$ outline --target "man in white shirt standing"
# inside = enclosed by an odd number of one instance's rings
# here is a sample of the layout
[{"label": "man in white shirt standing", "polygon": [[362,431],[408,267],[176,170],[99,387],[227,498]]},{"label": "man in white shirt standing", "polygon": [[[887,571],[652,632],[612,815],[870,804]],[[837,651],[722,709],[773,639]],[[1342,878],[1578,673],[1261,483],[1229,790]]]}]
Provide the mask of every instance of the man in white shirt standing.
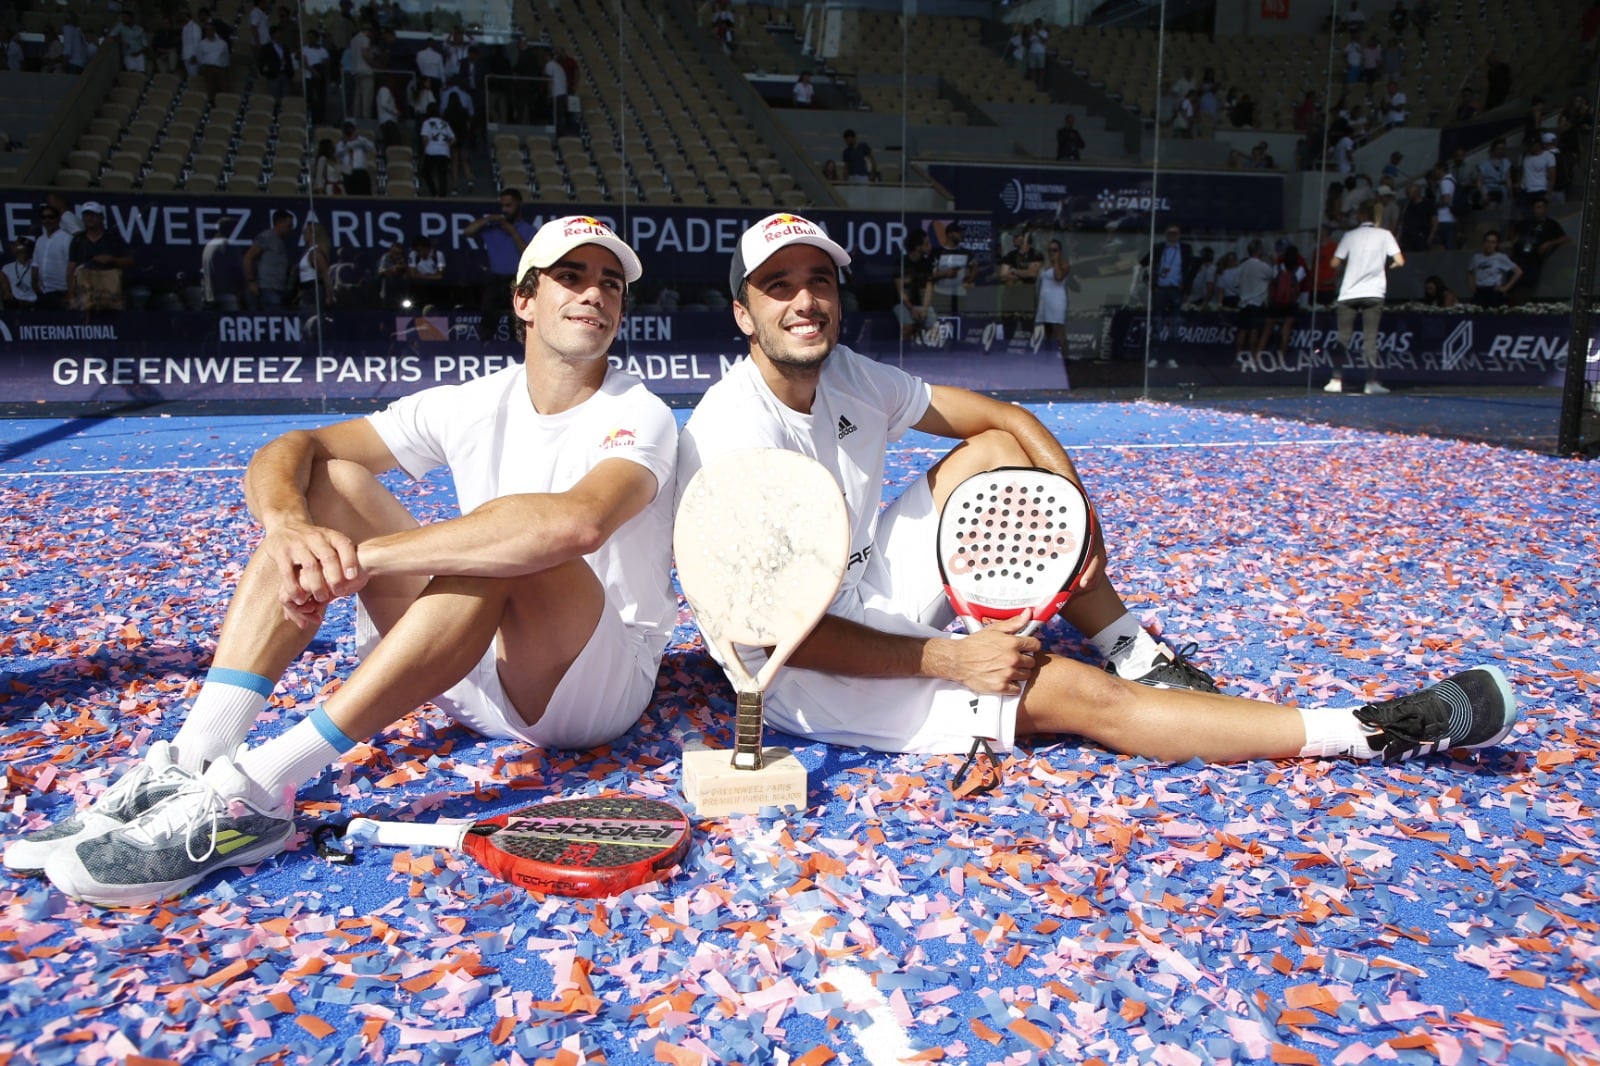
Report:
[{"label": "man in white shirt standing", "polygon": [[[1363,351],[1366,369],[1365,395],[1385,394],[1389,391],[1378,379],[1378,329],[1387,289],[1387,269],[1404,266],[1404,256],[1392,233],[1376,225],[1377,201],[1368,201],[1359,208],[1361,224],[1342,237],[1330,261],[1332,271],[1344,270],[1336,306],[1338,346],[1342,350],[1348,350],[1357,313],[1361,316]],[[1343,391],[1342,370],[1337,365],[1324,391],[1338,393]]]},{"label": "man in white shirt standing", "polygon": [[1531,204],[1536,199],[1545,198],[1549,192],[1551,181],[1555,174],[1557,165],[1556,132],[1544,131],[1540,136],[1537,151],[1528,152],[1523,158],[1521,187],[1518,194],[1519,217],[1526,217],[1532,213]]},{"label": "man in white shirt standing", "polygon": [[62,208],[56,203],[47,202],[40,209],[41,234],[35,240],[34,259],[39,277],[37,308],[44,310],[63,309],[66,305],[68,286],[68,272],[72,235],[62,225]]},{"label": "man in white shirt standing", "polygon": [[196,79],[200,73],[200,66],[198,54],[199,44],[204,35],[204,26],[211,20],[207,8],[197,8],[181,29],[181,40],[180,57],[188,76]]},{"label": "man in white shirt standing", "polygon": [[543,68],[544,75],[549,81],[552,115],[552,121],[558,136],[564,132],[566,107],[566,98],[568,94],[567,73],[560,63],[556,54],[553,50]]},{"label": "man in white shirt standing", "polygon": [[443,197],[449,194],[449,173],[452,148],[457,138],[449,122],[440,116],[437,104],[431,105],[418,133],[424,148],[423,167],[423,180],[429,196]]}]

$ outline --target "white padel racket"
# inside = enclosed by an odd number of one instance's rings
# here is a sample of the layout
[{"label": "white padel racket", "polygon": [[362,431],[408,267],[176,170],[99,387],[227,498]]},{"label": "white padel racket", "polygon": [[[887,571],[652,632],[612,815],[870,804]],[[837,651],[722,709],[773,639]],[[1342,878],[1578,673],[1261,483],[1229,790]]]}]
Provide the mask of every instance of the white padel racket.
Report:
[{"label": "white padel racket", "polygon": [[1022,632],[1030,633],[1057,613],[1076,590],[1091,556],[1095,533],[1095,515],[1086,495],[1076,483],[1052,471],[1026,467],[1005,467],[973,475],[957,486],[948,499],[940,517],[937,541],[938,565],[950,602],[970,633],[994,621],[1026,613],[1030,620]]},{"label": "white padel racket", "polygon": [[[798,453],[780,449],[752,449],[723,455],[698,470],[680,501],[675,521],[674,548],[679,579],[705,641],[716,651],[739,694],[733,767],[759,770],[762,764],[762,694],[777,671],[820,620],[837,591],[845,571],[849,548],[849,525],[842,494],[832,475],[818,462]],[[753,677],[739,655],[739,646],[771,648],[766,660]]]}]

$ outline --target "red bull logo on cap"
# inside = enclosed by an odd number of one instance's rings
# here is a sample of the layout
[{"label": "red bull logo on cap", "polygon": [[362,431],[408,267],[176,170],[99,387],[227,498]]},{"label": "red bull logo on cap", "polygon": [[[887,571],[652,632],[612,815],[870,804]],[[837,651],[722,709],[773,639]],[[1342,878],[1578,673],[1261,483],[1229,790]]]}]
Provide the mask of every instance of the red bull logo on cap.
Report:
[{"label": "red bull logo on cap", "polygon": [[612,232],[609,227],[599,220],[588,216],[573,216],[567,220],[563,228],[563,235],[568,236],[583,235],[587,234],[605,236],[613,236]]},{"label": "red bull logo on cap", "polygon": [[608,434],[601,443],[601,447],[604,451],[626,446],[633,446],[636,442],[636,435],[631,429],[623,428],[618,428]]},{"label": "red bull logo on cap", "polygon": [[762,227],[763,238],[768,242],[780,240],[790,236],[824,236],[818,227],[802,217],[790,214],[779,214],[771,217]]}]

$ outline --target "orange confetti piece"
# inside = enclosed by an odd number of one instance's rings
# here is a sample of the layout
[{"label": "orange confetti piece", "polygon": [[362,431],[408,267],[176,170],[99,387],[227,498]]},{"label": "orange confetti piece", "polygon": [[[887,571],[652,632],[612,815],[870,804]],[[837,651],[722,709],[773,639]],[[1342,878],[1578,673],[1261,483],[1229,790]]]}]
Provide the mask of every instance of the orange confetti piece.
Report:
[{"label": "orange confetti piece", "polygon": [[296,1024],[316,1038],[323,1039],[335,1032],[335,1027],[326,1021],[314,1015],[302,1014],[295,1018]]},{"label": "orange confetti piece", "polygon": [[988,1026],[981,1020],[977,1018],[969,1018],[969,1025],[976,1036],[992,1044],[999,1044],[1004,1037]]},{"label": "orange confetti piece", "polygon": [[1007,1027],[1018,1036],[1042,1050],[1050,1050],[1054,1045],[1054,1040],[1048,1033],[1039,1026],[1025,1019],[1018,1018],[1010,1022]]},{"label": "orange confetti piece", "polygon": [[1505,976],[1513,982],[1523,986],[1535,989],[1542,989],[1546,987],[1547,981],[1543,975],[1526,970],[1516,969],[1508,972]]},{"label": "orange confetti piece", "polygon": [[800,1056],[791,1060],[794,1066],[824,1066],[836,1058],[835,1053],[829,1049],[819,1045]]},{"label": "orange confetti piece", "polygon": [[1320,1066],[1319,1060],[1313,1053],[1301,1050],[1279,1043],[1273,1043],[1271,1053],[1271,1058],[1274,1063],[1287,1064],[1294,1066]]}]

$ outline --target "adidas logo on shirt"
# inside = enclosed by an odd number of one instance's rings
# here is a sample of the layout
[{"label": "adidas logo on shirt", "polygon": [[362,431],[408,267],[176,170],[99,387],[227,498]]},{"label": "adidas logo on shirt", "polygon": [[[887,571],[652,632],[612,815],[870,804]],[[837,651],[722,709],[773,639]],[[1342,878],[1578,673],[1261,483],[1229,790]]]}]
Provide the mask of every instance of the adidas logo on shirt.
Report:
[{"label": "adidas logo on shirt", "polygon": [[837,437],[841,440],[850,434],[856,431],[857,427],[852,423],[845,416],[841,415],[838,420],[838,428]]}]

